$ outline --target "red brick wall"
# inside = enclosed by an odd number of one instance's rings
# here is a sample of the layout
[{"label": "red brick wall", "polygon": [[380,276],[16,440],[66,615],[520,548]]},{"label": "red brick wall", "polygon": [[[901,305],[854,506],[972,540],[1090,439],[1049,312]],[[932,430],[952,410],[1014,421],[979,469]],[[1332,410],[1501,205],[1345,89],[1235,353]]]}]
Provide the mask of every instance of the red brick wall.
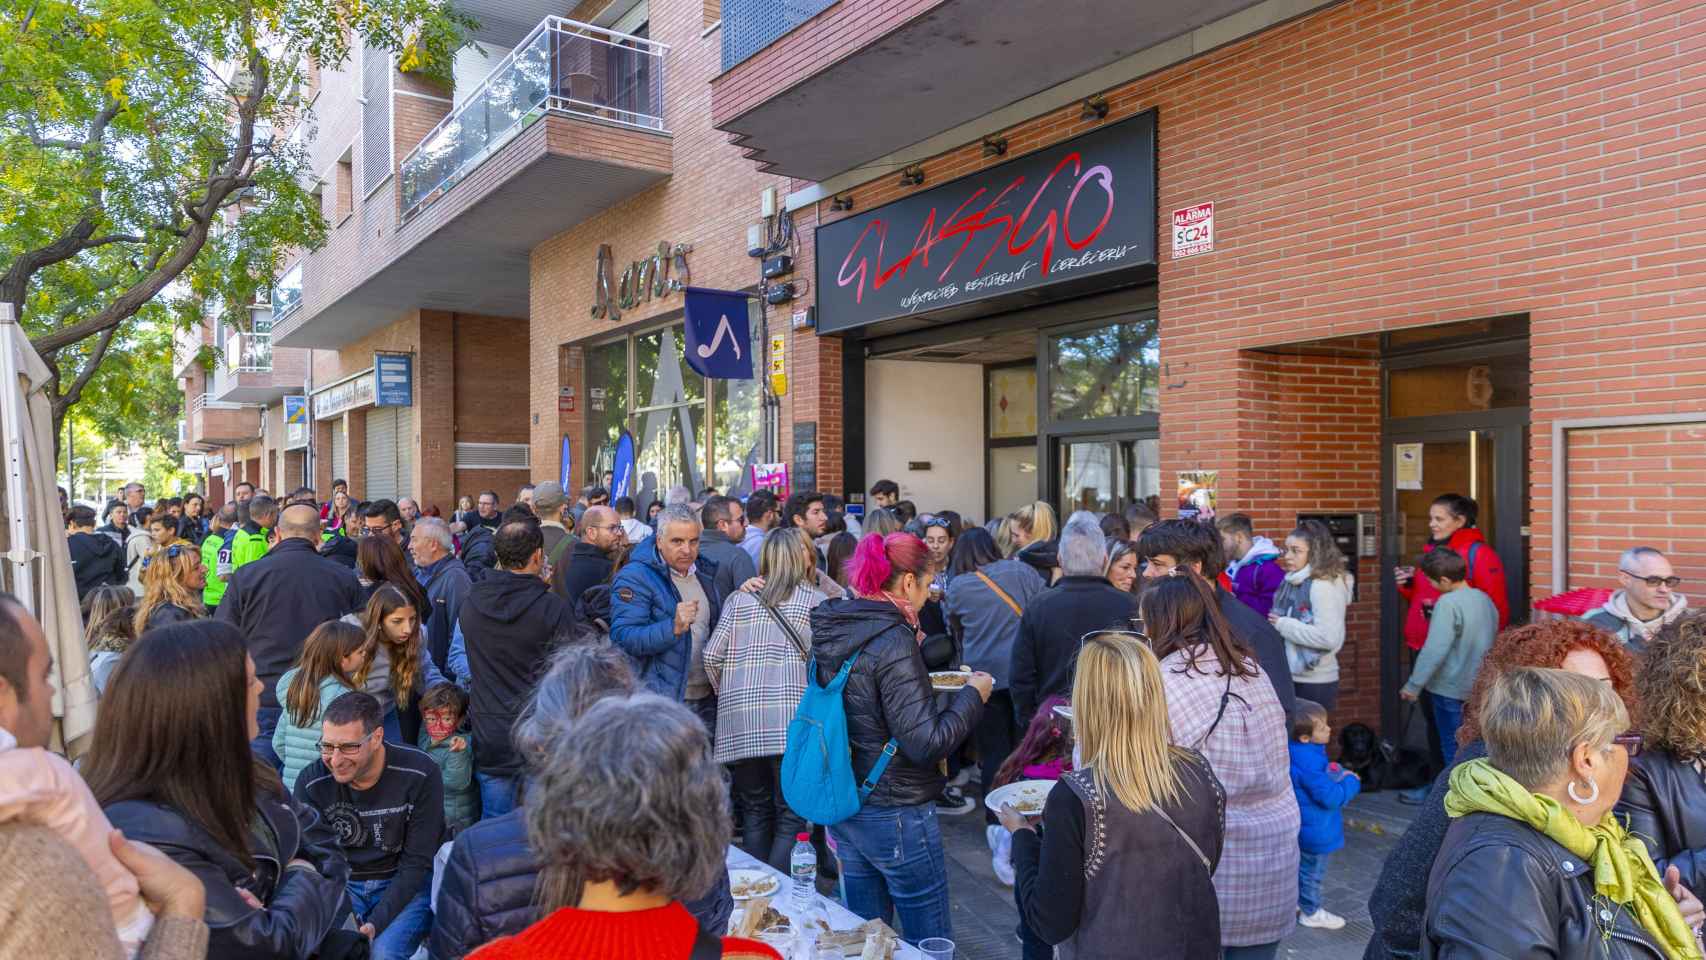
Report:
[{"label": "red brick wall", "polygon": [[[588,396],[577,360],[564,361],[561,347],[680,315],[682,296],[674,293],[625,312],[619,324],[591,318],[597,248],[609,243],[619,272],[631,261],[654,253],[660,241],[692,243],[690,263],[694,285],[738,289],[758,282],[758,266],[746,254],[745,227],[759,218],[759,191],[772,184],[783,195],[800,185],[788,179],[759,174],[723,133],[710,128],[710,80],[720,68],[720,33],[705,34],[703,0],[654,0],[651,6],[650,36],[670,46],[665,72],[665,122],[672,135],[672,176],[668,181],[624,201],[540,245],[533,251],[531,284],[530,409],[539,421],[530,425],[534,478],[557,477],[562,434],[570,433],[577,479],[584,478],[587,459],[581,422]],[[783,407],[782,435],[786,446],[795,419],[819,421],[820,474],[833,478],[840,468],[839,386],[832,397],[815,377],[820,342],[810,331],[789,334],[791,388]],[[809,277],[810,229],[802,219],[800,262],[792,279]],[[575,386],[577,410],[573,416],[557,414],[558,390],[565,385]],[[786,325],[791,307],[771,310],[772,325]]]},{"label": "red brick wall", "polygon": [[1594,429],[1568,432],[1567,462],[1569,557],[1566,588],[1615,585],[1618,556],[1631,545],[1648,545],[1665,552],[1678,573],[1693,585],[1706,578],[1706,453],[1706,419],[1701,423],[1681,426]]},{"label": "red brick wall", "polygon": [[[528,349],[528,322],[505,318],[458,314],[454,316],[455,436],[456,442],[527,443],[530,437],[527,409],[529,398],[527,367],[523,360]],[[506,506],[520,487],[529,481],[529,470],[456,470],[454,478],[455,494],[475,494],[487,486],[495,489]]]}]

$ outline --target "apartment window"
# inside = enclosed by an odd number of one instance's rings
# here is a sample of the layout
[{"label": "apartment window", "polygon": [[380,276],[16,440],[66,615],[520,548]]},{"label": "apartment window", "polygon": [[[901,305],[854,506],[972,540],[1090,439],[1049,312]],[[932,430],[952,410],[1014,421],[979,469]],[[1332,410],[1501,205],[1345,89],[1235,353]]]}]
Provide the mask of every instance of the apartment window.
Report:
[{"label": "apartment window", "polygon": [[337,162],[336,171],[336,204],[334,222],[340,224],[353,213],[354,199],[353,150],[347,148]]},{"label": "apartment window", "polygon": [[721,0],[703,0],[703,18],[702,23],[704,27],[708,28],[720,22],[721,16]]}]

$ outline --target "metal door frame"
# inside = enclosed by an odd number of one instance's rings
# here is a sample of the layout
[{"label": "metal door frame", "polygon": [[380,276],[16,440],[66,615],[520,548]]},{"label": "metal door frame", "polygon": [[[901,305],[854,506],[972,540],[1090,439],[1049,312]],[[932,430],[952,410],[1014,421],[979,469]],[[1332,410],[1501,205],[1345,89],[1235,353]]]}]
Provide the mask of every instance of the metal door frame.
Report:
[{"label": "metal door frame", "polygon": [[1404,656],[1403,628],[1408,609],[1390,574],[1392,567],[1409,559],[1398,555],[1401,545],[1397,528],[1398,494],[1394,481],[1393,448],[1397,443],[1463,442],[1470,431],[1491,433],[1494,443],[1494,499],[1499,507],[1493,539],[1500,545],[1513,624],[1524,618],[1527,610],[1527,553],[1524,534],[1528,523],[1527,477],[1529,408],[1508,408],[1473,413],[1385,419],[1381,436],[1381,510],[1383,519],[1379,563],[1381,611],[1381,723],[1388,736],[1397,737],[1400,727],[1398,692],[1407,678],[1408,665]]}]

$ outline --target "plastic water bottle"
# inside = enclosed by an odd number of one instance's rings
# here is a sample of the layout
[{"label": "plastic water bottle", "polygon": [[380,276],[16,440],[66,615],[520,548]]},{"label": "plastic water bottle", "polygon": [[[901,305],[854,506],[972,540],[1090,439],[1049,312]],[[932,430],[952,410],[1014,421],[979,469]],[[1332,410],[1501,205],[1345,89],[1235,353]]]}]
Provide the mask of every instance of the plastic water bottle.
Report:
[{"label": "plastic water bottle", "polygon": [[790,862],[790,872],[792,879],[792,890],[790,906],[793,910],[803,912],[809,908],[815,900],[817,863],[814,849],[811,842],[809,833],[802,832],[796,835],[796,842],[791,853]]}]

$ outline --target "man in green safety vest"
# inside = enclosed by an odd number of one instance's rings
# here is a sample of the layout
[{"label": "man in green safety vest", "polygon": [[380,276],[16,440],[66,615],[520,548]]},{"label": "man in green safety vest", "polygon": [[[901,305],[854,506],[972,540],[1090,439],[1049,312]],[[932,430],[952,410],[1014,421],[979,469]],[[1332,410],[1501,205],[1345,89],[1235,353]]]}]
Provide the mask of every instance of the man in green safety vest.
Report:
[{"label": "man in green safety vest", "polygon": [[256,495],[248,503],[248,519],[237,527],[232,543],[232,567],[233,571],[264,556],[268,550],[272,529],[276,524],[279,510],[276,501],[265,495]]},{"label": "man in green safety vest", "polygon": [[206,584],[203,591],[203,600],[210,617],[222,599],[226,589],[226,583],[233,569],[232,558],[233,541],[239,518],[238,506],[233,502],[227,502],[210,517],[209,534],[203,539],[200,549],[202,562],[206,572]]}]

